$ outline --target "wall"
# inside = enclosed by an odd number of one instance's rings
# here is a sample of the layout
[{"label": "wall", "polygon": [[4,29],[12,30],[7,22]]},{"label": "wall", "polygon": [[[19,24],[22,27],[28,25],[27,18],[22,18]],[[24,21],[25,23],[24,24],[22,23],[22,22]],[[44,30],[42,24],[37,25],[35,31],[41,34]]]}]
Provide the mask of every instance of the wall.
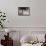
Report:
[{"label": "wall", "polygon": [[[7,17],[8,21],[9,22],[4,23],[7,24],[4,26],[8,27],[8,29],[12,27],[13,27],[12,30],[13,32],[13,30],[18,31],[23,31],[20,33],[22,33],[22,35],[26,33],[24,33],[22,32],[24,31],[28,31],[26,32],[27,35],[28,32],[35,31],[46,31],[46,7],[45,3],[46,5],[46,0],[32,0],[32,2],[29,0],[0,0],[0,9],[5,12],[6,12]],[[18,6],[19,8],[21,6],[26,6],[30,7],[31,11],[31,15],[29,16],[18,16],[18,12],[17,14],[18,10]],[[18,27],[18,28],[17,29],[17,27]],[[46,33],[46,32],[45,32],[45,33]]]},{"label": "wall", "polygon": [[[8,21],[6,25],[8,27],[46,27],[46,7],[45,3],[46,5],[46,0],[32,0],[32,3],[31,0],[0,0],[0,8],[1,10],[6,12],[7,17]],[[21,6],[26,6],[30,7],[31,11],[31,15],[29,16],[18,16],[18,7],[20,7]]]}]

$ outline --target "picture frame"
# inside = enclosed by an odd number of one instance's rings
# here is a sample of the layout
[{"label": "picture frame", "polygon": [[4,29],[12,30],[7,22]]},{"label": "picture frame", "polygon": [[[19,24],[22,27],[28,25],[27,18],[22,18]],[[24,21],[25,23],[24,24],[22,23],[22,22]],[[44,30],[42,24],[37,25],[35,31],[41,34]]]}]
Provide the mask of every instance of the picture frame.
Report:
[{"label": "picture frame", "polygon": [[18,15],[21,16],[29,16],[30,14],[30,7],[18,7]]}]

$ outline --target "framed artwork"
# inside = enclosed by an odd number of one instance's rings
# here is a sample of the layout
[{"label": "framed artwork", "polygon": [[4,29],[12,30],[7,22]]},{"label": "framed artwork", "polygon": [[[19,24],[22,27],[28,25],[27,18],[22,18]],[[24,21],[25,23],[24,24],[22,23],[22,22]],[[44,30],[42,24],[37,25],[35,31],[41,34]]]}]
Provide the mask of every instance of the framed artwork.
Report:
[{"label": "framed artwork", "polygon": [[21,16],[29,16],[30,14],[30,7],[18,7],[18,15]]}]

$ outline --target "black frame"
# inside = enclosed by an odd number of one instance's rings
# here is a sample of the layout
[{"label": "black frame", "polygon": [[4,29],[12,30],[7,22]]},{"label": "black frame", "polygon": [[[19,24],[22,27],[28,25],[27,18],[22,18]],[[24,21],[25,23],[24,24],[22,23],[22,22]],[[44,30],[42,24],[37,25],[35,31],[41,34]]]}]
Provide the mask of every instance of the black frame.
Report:
[{"label": "black frame", "polygon": [[[30,7],[18,7],[18,15],[21,16],[29,16],[30,14]],[[24,12],[28,12],[26,13],[24,15]]]}]

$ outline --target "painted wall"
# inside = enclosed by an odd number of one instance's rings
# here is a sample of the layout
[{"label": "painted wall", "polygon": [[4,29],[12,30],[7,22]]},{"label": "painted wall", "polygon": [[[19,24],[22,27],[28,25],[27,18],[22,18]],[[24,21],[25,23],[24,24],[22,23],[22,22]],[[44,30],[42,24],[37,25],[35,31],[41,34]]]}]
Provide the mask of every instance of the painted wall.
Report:
[{"label": "painted wall", "polygon": [[[8,22],[6,24],[7,27],[46,27],[46,7],[45,3],[46,5],[46,0],[0,0],[0,9],[5,12],[6,12]],[[20,7],[25,6],[30,7],[30,16],[18,16],[18,7],[22,6]],[[31,1],[32,1],[32,2],[31,3]]]},{"label": "painted wall", "polygon": [[[46,5],[46,0],[0,0],[0,10],[4,11],[5,13],[6,11],[7,19],[8,20],[5,24],[6,27],[32,27],[30,28],[12,28],[12,30],[19,31],[27,31],[27,32],[30,31],[28,32],[33,31],[46,31],[46,28],[42,28],[45,27],[46,27],[46,7],[45,3]],[[18,7],[21,7],[24,6],[30,7],[30,16],[18,16]],[[25,33],[21,32],[23,36],[23,34]],[[32,1],[32,2],[31,3],[31,1]],[[37,27],[38,27],[38,28],[37,29]],[[27,34],[28,33],[26,33],[26,34]]]},{"label": "painted wall", "polygon": [[[12,31],[14,30],[14,31],[20,31],[20,36],[26,34],[29,32],[30,33],[31,31],[46,31],[46,28],[45,27],[46,27],[46,0],[0,0],[0,10],[1,10],[3,11],[6,12],[6,15],[7,15],[7,22],[5,24],[6,27],[31,27],[31,28],[11,28]],[[18,7],[27,6],[27,7],[30,7],[30,16],[18,16]],[[16,32],[16,38],[18,38],[18,36]],[[15,41],[18,42],[18,41]],[[16,43],[19,44],[19,43]],[[32,2],[31,1],[32,1]],[[43,28],[44,27],[44,28]],[[24,31],[24,32],[23,32]],[[25,31],[26,31],[26,32]],[[46,33],[46,32],[45,33]],[[17,39],[18,40],[18,39]],[[18,46],[18,45],[17,46]]]}]

